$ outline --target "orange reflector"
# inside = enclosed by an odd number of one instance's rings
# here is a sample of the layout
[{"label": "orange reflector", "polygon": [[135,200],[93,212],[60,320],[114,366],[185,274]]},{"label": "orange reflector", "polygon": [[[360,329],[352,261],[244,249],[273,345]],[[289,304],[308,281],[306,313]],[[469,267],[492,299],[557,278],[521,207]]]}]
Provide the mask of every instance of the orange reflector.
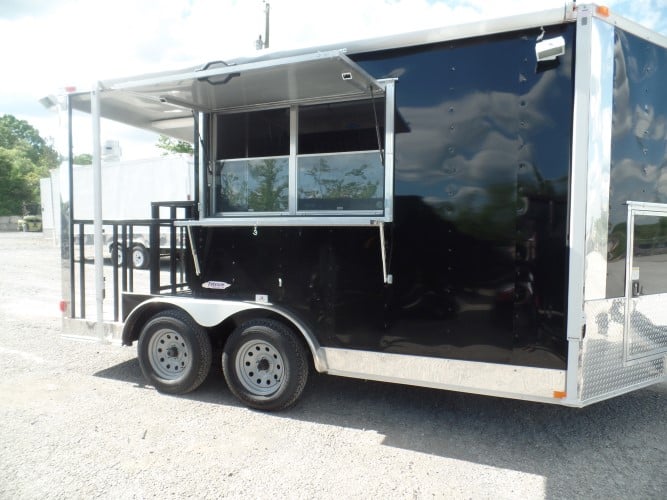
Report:
[{"label": "orange reflector", "polygon": [[566,397],[567,395],[566,391],[554,391],[553,393],[553,397],[557,399],[562,399]]},{"label": "orange reflector", "polygon": [[610,11],[609,7],[605,6],[597,6],[596,9],[596,13],[599,15],[603,17],[607,17],[610,15]]}]

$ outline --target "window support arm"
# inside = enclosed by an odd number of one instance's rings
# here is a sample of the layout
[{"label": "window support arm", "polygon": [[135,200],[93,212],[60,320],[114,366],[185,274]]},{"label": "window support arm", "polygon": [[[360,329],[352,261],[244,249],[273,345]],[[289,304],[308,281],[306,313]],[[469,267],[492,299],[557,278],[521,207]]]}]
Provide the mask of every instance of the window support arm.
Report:
[{"label": "window support arm", "polygon": [[379,222],[378,225],[380,237],[380,245],[382,265],[383,275],[383,281],[385,285],[389,285],[393,283],[393,275],[388,274],[388,270],[387,247],[385,233],[385,222]]}]

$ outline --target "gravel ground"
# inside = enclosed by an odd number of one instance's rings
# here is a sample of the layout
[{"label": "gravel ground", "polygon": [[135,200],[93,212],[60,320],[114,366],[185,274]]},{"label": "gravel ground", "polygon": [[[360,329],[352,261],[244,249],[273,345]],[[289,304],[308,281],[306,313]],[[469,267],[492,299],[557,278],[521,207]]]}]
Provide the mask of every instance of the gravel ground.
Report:
[{"label": "gravel ground", "polygon": [[0,352],[2,363],[0,386],[0,498],[261,498],[665,498],[667,494],[667,384],[661,384],[580,410],[540,404],[314,375],[299,405],[283,413],[267,414],[249,410],[237,403],[225,387],[218,362],[202,387],[188,396],[164,396],[144,384],[134,349],[61,339],[59,318],[60,274],[57,248],[40,234],[0,233]]}]

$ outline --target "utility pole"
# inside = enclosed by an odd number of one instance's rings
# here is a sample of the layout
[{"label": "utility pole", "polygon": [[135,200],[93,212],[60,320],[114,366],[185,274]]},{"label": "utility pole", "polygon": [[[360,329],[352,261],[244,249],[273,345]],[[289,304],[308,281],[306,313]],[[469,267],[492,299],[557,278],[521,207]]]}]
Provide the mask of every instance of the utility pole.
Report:
[{"label": "utility pole", "polygon": [[268,1],[264,1],[265,7],[265,28],[264,39],[262,39],[262,35],[260,34],[258,39],[256,42],[256,49],[259,50],[269,47],[269,36],[270,14],[270,5]]}]

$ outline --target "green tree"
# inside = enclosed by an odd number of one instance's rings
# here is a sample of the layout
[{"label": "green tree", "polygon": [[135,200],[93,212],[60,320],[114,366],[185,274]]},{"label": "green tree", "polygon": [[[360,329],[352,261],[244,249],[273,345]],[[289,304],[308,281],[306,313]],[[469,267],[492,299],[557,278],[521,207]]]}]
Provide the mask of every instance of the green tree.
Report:
[{"label": "green tree", "polygon": [[0,215],[18,215],[22,213],[22,201],[31,199],[29,186],[22,177],[22,171],[29,170],[31,166],[29,160],[21,155],[18,151],[0,148]]},{"label": "green tree", "polygon": [[193,154],[194,150],[192,145],[188,142],[174,139],[170,137],[164,135],[160,135],[156,146],[163,150],[163,155],[166,155],[174,153],[178,153]]},{"label": "green tree", "polygon": [[259,182],[256,188],[248,196],[248,203],[251,208],[256,211],[277,211],[287,209],[288,201],[287,191],[288,187],[288,182],[285,175],[285,168],[274,159],[266,159],[249,167],[251,176]]},{"label": "green tree", "polygon": [[75,155],[73,159],[73,164],[78,165],[91,165],[92,163],[92,159],[93,159],[91,154],[85,153],[86,154]]},{"label": "green tree", "polygon": [[50,143],[41,137],[36,129],[24,120],[20,120],[11,115],[2,115],[0,119],[0,215],[10,215],[21,214],[23,203],[39,203],[39,179],[48,175],[50,169],[55,168],[59,161],[59,156]]},{"label": "green tree", "polygon": [[[312,178],[316,187],[317,191],[309,194],[316,194],[316,198],[329,199],[343,198],[354,199],[368,199],[376,195],[380,182],[369,180],[366,173],[371,167],[365,163],[356,168],[352,168],[346,171],[337,171],[331,167],[325,158],[320,158],[318,163],[314,165],[304,173]],[[306,191],[301,189],[302,196],[307,196]]]}]

